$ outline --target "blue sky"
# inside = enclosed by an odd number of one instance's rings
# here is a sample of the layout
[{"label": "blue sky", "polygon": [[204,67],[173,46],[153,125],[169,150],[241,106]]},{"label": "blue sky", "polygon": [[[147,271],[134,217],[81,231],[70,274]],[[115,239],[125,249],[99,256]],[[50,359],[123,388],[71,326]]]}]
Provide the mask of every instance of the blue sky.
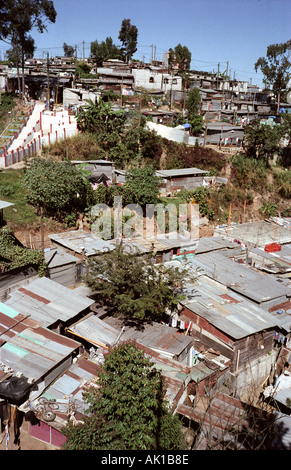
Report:
[{"label": "blue sky", "polygon": [[[268,45],[285,42],[291,38],[291,0],[129,0],[53,0],[57,15],[56,23],[47,25],[48,32],[40,34],[33,30],[31,34],[35,40],[37,48],[35,57],[45,56],[48,51],[50,56],[63,55],[63,43],[77,45],[79,58],[83,57],[83,40],[85,48],[85,57],[88,57],[90,50],[90,42],[96,40],[100,42],[111,36],[115,45],[120,45],[118,38],[123,18],[127,18],[138,28],[138,50],[133,57],[150,62],[153,44],[157,60],[162,60],[163,53],[179,44],[187,46],[192,55],[191,69],[210,71],[216,71],[220,62],[220,71],[226,70],[228,60],[231,75],[241,80],[251,81],[255,84],[262,85],[262,75],[254,71],[254,64],[259,57],[266,55]],[[2,59],[8,47],[0,42],[0,50]]]}]

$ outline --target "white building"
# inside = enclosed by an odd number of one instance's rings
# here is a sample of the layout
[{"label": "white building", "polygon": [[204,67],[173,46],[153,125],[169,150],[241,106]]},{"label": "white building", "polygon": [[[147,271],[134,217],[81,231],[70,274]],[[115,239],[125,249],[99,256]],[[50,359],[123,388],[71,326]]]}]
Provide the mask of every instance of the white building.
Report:
[{"label": "white building", "polygon": [[171,74],[163,72],[158,67],[149,66],[148,68],[142,69],[132,69],[132,75],[134,76],[135,88],[143,88],[149,91],[165,91],[163,92],[172,91],[182,91],[182,77],[178,76],[172,76]]}]

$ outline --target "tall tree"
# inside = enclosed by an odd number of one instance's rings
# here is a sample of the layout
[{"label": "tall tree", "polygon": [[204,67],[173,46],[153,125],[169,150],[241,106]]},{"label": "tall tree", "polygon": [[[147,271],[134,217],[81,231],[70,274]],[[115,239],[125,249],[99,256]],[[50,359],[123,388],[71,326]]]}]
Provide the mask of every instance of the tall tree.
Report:
[{"label": "tall tree", "polygon": [[138,322],[143,321],[161,320],[167,310],[176,311],[179,299],[179,293],[185,284],[187,275],[187,268],[179,270],[178,268],[166,267],[162,264],[156,265],[149,260],[147,261],[137,254],[125,252],[122,245],[117,245],[116,249],[101,256],[96,256],[88,261],[88,273],[86,278],[86,282],[98,295],[99,302],[112,313]]},{"label": "tall tree", "polygon": [[201,97],[198,89],[194,88],[189,92],[188,97],[186,102],[187,114],[187,119],[189,123],[191,126],[191,131],[193,135],[197,135],[201,130],[203,126],[203,119],[201,115],[199,113],[199,106],[201,101]]},{"label": "tall tree", "polygon": [[23,76],[22,91],[24,94],[24,68],[25,52],[31,39],[28,33],[35,27],[40,34],[47,30],[46,25],[46,21],[55,22],[57,13],[56,12],[52,0],[2,0],[0,4],[0,40],[19,48],[22,66]]},{"label": "tall tree", "polygon": [[73,46],[69,45],[64,42],[63,45],[64,55],[67,57],[74,57],[75,53],[75,51]]},{"label": "tall tree", "polygon": [[178,450],[182,448],[183,437],[181,424],[177,415],[172,414],[165,399],[165,389],[164,380],[160,372],[154,367],[154,363],[132,342],[125,342],[109,350],[106,356],[104,366],[98,369],[98,388],[93,387],[84,394],[84,400],[89,404],[88,415],[83,422],[75,426],[69,422],[63,432],[68,437],[63,449],[67,450]]},{"label": "tall tree", "polygon": [[123,19],[121,26],[121,27],[118,38],[122,42],[126,57],[127,64],[133,55],[137,50],[137,43],[138,31],[137,27],[131,24],[131,20],[129,19]]},{"label": "tall tree", "polygon": [[182,76],[185,76],[186,72],[190,71],[191,59],[191,53],[187,47],[183,46],[179,43],[175,48],[174,51],[171,47],[169,50],[169,60],[168,58],[169,69],[171,72],[174,71],[178,74]]},{"label": "tall tree", "polygon": [[107,37],[106,40],[98,44],[98,40],[91,42],[91,55],[94,59],[97,67],[101,67],[104,61],[110,59],[117,59],[124,60],[124,55],[121,49],[113,43],[112,37]]},{"label": "tall tree", "polygon": [[277,99],[277,113],[279,113],[281,98],[286,89],[291,76],[289,71],[291,66],[290,58],[291,48],[291,38],[286,43],[268,45],[266,57],[260,57],[255,64],[255,70],[260,69],[264,76],[263,83],[267,86],[271,87]]}]

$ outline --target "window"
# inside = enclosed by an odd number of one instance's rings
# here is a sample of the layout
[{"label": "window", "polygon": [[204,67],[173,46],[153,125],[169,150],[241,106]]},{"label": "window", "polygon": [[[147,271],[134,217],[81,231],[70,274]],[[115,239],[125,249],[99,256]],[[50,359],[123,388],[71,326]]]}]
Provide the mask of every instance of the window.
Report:
[{"label": "window", "polygon": [[168,78],[164,78],[164,84],[168,84],[169,83],[169,79]]},{"label": "window", "polygon": [[154,83],[154,77],[150,77],[149,79],[149,83]]},{"label": "window", "polygon": [[177,84],[177,79],[175,78],[173,78],[172,82],[173,84]]}]

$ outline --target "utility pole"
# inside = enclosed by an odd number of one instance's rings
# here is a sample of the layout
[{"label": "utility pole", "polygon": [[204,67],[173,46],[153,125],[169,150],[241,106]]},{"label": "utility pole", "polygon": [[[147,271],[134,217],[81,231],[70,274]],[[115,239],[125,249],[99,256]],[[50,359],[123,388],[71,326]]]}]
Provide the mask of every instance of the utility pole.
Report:
[{"label": "utility pole", "polygon": [[77,62],[77,46],[75,43],[75,58]]},{"label": "utility pole", "polygon": [[50,89],[49,72],[49,54],[47,51],[47,92],[48,108],[49,108],[50,93]]},{"label": "utility pole", "polygon": [[217,83],[216,85],[218,89],[218,81],[218,80],[220,68],[220,63],[218,63],[217,79],[216,81]]},{"label": "utility pole", "polygon": [[85,58],[85,42],[83,39],[83,61]]}]

